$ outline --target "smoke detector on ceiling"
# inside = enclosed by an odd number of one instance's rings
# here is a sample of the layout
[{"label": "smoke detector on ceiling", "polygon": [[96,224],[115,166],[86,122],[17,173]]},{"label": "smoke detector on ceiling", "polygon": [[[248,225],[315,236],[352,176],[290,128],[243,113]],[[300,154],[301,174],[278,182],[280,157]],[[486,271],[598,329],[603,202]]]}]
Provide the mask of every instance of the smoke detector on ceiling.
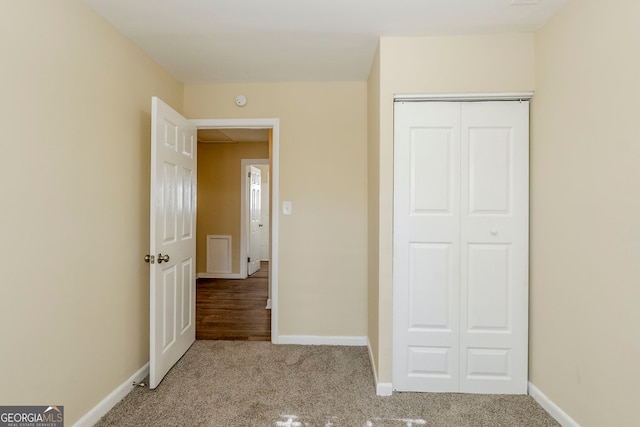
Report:
[{"label": "smoke detector on ceiling", "polygon": [[247,102],[247,98],[243,95],[238,95],[237,97],[236,95],[235,101],[236,105],[240,106],[241,107],[245,106]]}]

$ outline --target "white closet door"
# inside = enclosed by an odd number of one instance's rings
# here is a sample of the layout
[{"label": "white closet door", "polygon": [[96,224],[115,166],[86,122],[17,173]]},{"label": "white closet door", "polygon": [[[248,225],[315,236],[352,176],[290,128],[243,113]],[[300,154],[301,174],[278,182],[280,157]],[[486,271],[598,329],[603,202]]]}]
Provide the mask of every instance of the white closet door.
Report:
[{"label": "white closet door", "polygon": [[393,371],[394,389],[402,391],[501,393],[526,393],[527,366],[528,270],[528,102],[425,102],[421,103],[395,103],[394,178],[394,344]]},{"label": "white closet door", "polygon": [[394,188],[394,351],[393,363],[394,388],[403,391],[457,391],[459,382],[459,307],[460,199],[460,107],[458,103],[395,103]]},{"label": "white closet door", "polygon": [[461,324],[460,347],[461,377],[460,392],[527,394],[528,286],[528,157],[529,149],[528,126],[529,102],[476,102],[461,104],[461,161],[462,165],[461,236],[461,280],[460,303]]}]

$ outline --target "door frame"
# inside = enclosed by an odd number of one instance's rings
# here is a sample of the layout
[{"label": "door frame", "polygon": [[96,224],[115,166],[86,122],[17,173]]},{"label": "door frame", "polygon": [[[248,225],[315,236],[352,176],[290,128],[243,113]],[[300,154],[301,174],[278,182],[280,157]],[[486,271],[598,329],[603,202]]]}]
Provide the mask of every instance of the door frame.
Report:
[{"label": "door frame", "polygon": [[241,220],[240,237],[241,241],[240,248],[240,276],[243,278],[248,278],[247,263],[242,261],[247,258],[249,249],[247,244],[249,235],[248,225],[249,221],[249,215],[247,207],[247,197],[248,187],[251,181],[247,179],[247,167],[253,165],[269,165],[269,159],[241,159],[241,166]]},{"label": "door frame", "polygon": [[[248,119],[195,119],[189,120],[199,129],[251,128],[256,129],[272,129],[272,134],[270,152],[270,185],[272,202],[270,206],[271,230],[270,228],[271,238],[269,284],[271,291],[271,341],[275,344],[279,343],[278,324],[278,315],[279,301],[278,284],[279,272],[278,268],[279,260],[279,213],[278,209],[279,203],[279,130],[280,124],[278,118],[250,118]],[[245,245],[245,259],[246,257],[246,242],[242,235],[242,224],[241,226],[241,245]],[[241,261],[241,273],[243,263]],[[244,270],[246,276],[246,264]]]}]

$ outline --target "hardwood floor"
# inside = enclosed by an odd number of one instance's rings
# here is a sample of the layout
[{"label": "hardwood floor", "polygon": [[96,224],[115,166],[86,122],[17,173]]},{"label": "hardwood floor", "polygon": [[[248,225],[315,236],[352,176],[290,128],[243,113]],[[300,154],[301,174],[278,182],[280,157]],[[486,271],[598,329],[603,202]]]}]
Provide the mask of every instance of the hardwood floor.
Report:
[{"label": "hardwood floor", "polygon": [[269,262],[261,262],[261,268],[255,274],[244,280],[232,279],[197,279],[196,312],[196,340],[236,340],[271,341],[271,310],[265,309],[268,293]]}]

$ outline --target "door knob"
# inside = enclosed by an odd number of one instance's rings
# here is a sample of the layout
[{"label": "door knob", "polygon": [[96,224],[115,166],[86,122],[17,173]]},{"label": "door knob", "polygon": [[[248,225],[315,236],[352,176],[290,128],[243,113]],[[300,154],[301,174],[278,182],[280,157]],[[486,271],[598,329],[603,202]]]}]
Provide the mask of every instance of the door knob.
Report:
[{"label": "door knob", "polygon": [[168,254],[164,255],[163,256],[160,252],[158,255],[157,261],[159,265],[160,263],[164,262],[168,262],[170,261],[170,257]]},{"label": "door knob", "polygon": [[145,262],[153,264],[155,260],[155,257],[152,255],[147,254],[144,258]]}]

